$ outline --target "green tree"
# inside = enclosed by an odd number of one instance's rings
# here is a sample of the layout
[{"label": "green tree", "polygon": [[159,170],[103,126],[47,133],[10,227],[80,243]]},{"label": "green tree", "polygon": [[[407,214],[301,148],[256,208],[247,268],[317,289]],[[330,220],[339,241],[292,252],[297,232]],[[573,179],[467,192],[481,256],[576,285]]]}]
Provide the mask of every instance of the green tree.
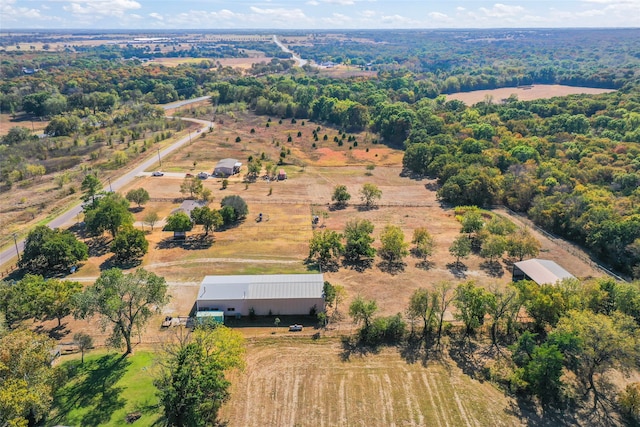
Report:
[{"label": "green tree", "polygon": [[382,195],[382,191],[374,184],[369,183],[365,183],[359,192],[361,200],[367,208],[371,208],[375,206],[377,200],[381,199]]},{"label": "green tree", "polygon": [[42,225],[34,228],[27,236],[22,257],[18,265],[22,268],[29,272],[36,273],[45,273],[49,274],[52,272],[67,271],[72,266],[88,258],[88,248],[86,244],[78,240],[73,233],[67,230],[53,230],[46,226]]},{"label": "green tree", "polygon": [[633,419],[637,421],[640,417],[640,382],[634,382],[626,386],[625,390],[620,393],[618,397],[618,402],[621,407],[626,414]]},{"label": "green tree", "polygon": [[245,201],[240,196],[236,195],[230,195],[224,197],[221,202],[221,207],[229,206],[233,208],[235,213],[236,220],[240,220],[245,218],[248,214],[248,207]]},{"label": "green tree", "polygon": [[151,211],[146,214],[144,218],[144,223],[148,224],[151,228],[152,232],[153,231],[154,225],[158,222],[159,218],[157,211]]},{"label": "green tree", "polygon": [[139,188],[137,189],[133,189],[126,193],[126,199],[129,201],[137,204],[139,208],[150,200],[149,192],[143,188]]},{"label": "green tree", "polygon": [[457,286],[455,294],[454,304],[458,310],[455,317],[464,323],[466,334],[472,334],[476,329],[484,324],[484,318],[487,311],[487,292],[482,288],[478,286],[472,281],[467,282]]},{"label": "green tree", "polygon": [[362,259],[369,260],[375,256],[376,250],[371,245],[375,239],[371,235],[374,228],[373,224],[369,220],[353,219],[346,223],[344,235],[346,240],[344,257],[347,261],[353,263],[360,263]]},{"label": "green tree", "polygon": [[534,347],[529,361],[524,367],[522,374],[523,379],[531,393],[538,397],[543,406],[551,404],[557,404],[559,400],[562,384],[561,379],[564,357],[557,345],[544,343],[542,345]]},{"label": "green tree", "polygon": [[491,336],[493,345],[498,346],[497,338],[499,325],[505,320],[507,321],[507,331],[511,331],[511,324],[513,320],[513,316],[517,314],[521,305],[517,290],[510,285],[505,289],[495,287],[491,288],[486,296],[486,305],[487,313],[492,317],[491,330]]},{"label": "green tree", "polygon": [[191,214],[191,218],[195,224],[202,225],[205,232],[205,236],[207,236],[209,232],[222,226],[224,222],[222,215],[216,210],[212,210],[207,206],[202,207],[197,207],[192,210]]},{"label": "green tree", "polygon": [[351,195],[349,194],[345,185],[337,185],[334,189],[331,200],[335,203],[336,207],[344,207],[350,199]]},{"label": "green tree", "polygon": [[219,408],[229,397],[229,388],[231,384],[225,375],[232,369],[243,369],[245,348],[242,335],[238,332],[222,326],[211,329],[205,328],[196,330],[184,340],[169,350],[161,377],[155,382],[167,425],[179,427],[195,427],[217,425]]},{"label": "green tree", "polygon": [[476,233],[481,230],[484,226],[484,221],[482,217],[481,213],[477,207],[472,207],[465,212],[462,216],[460,220],[462,227],[460,231],[462,233],[467,233],[469,238],[471,238],[471,234]]},{"label": "green tree", "polygon": [[482,243],[480,254],[483,258],[488,258],[492,263],[495,258],[499,258],[505,251],[507,245],[506,241],[503,236],[497,235],[489,235]]},{"label": "green tree", "polygon": [[409,244],[404,241],[404,233],[400,227],[393,225],[386,225],[380,236],[381,246],[378,252],[379,255],[390,264],[397,264],[402,262],[402,258],[409,254],[408,249]]},{"label": "green tree", "polygon": [[75,296],[82,291],[82,286],[80,283],[66,280],[53,279],[49,279],[44,282],[44,285],[37,300],[37,304],[42,308],[39,311],[43,314],[45,318],[52,319],[57,319],[58,326],[61,326],[61,319],[71,314],[75,307]]},{"label": "green tree", "polygon": [[424,260],[433,253],[435,242],[433,237],[425,227],[419,227],[414,230],[412,242],[415,246],[414,251],[415,255],[424,259]]},{"label": "green tree", "polygon": [[101,235],[104,231],[108,231],[114,239],[121,228],[133,225],[133,216],[129,210],[129,202],[118,193],[110,193],[95,202],[93,207],[85,211],[85,224],[88,231],[95,235]]},{"label": "green tree", "polygon": [[426,337],[432,330],[435,325],[437,319],[438,301],[438,296],[437,292],[430,293],[426,288],[420,288],[415,290],[410,299],[407,312],[412,318],[419,317],[423,320],[423,335]]},{"label": "green tree", "polygon": [[342,243],[342,235],[332,230],[324,230],[320,231],[315,231],[309,244],[309,259],[314,259],[323,268],[333,267],[336,263],[336,259],[340,257],[344,252],[344,247]]},{"label": "green tree", "polygon": [[599,393],[596,387],[595,376],[600,375],[612,368],[627,369],[635,366],[635,361],[639,354],[638,347],[637,325],[629,316],[618,314],[611,316],[596,314],[588,310],[582,311],[571,310],[558,322],[557,326],[548,339],[552,341],[554,336],[565,334],[574,336],[578,344],[577,347],[565,352],[576,361],[573,371],[588,386],[587,391],[592,391],[594,396],[594,405],[598,403]]},{"label": "green tree", "polygon": [[86,201],[91,200],[93,204],[95,204],[96,198],[97,193],[101,190],[102,186],[99,180],[95,174],[86,175],[81,184],[81,188],[84,193],[84,200]]},{"label": "green tree", "polygon": [[527,230],[523,228],[512,234],[507,238],[506,247],[508,255],[521,261],[526,257],[533,257],[537,256],[540,250],[540,242]]},{"label": "green tree", "polygon": [[460,267],[460,258],[466,258],[470,254],[471,250],[471,243],[470,239],[466,236],[460,235],[454,240],[449,248],[450,254],[456,257],[456,266]]},{"label": "green tree", "polygon": [[138,269],[133,273],[125,275],[121,269],[113,268],[103,272],[93,285],[86,288],[84,292],[78,295],[76,316],[83,319],[96,314],[100,316],[104,329],[110,324],[112,328],[110,343],[116,346],[120,345],[124,339],[126,347],[125,355],[133,352],[131,338],[134,328],[142,329],[151,316],[162,308],[168,302],[167,287],[165,279],[143,269]]},{"label": "green tree", "polygon": [[51,365],[51,354],[55,345],[54,341],[43,335],[24,329],[17,329],[0,336],[0,425],[7,426],[25,427],[32,423],[39,423],[49,412],[52,401],[53,388],[55,383],[55,372]]},{"label": "green tree", "polygon": [[109,249],[114,253],[117,263],[121,264],[125,264],[141,258],[147,253],[149,244],[145,236],[144,232],[133,227],[129,226],[123,228],[113,240]]},{"label": "green tree", "polygon": [[183,211],[179,211],[175,213],[168,216],[166,222],[164,229],[168,231],[179,232],[183,232],[190,231],[193,227],[193,223],[190,217]]},{"label": "green tree", "polygon": [[93,347],[93,338],[89,335],[83,332],[78,332],[73,335],[73,340],[76,345],[81,352],[81,364],[85,363],[84,362],[84,356],[85,352]]},{"label": "green tree", "polygon": [[369,329],[373,316],[378,309],[377,302],[374,300],[364,300],[361,296],[357,296],[352,302],[349,307],[349,314],[355,323],[358,324],[362,323],[365,330]]},{"label": "green tree", "polygon": [[189,193],[191,199],[192,197],[199,195],[203,191],[204,187],[201,179],[194,177],[186,177],[180,186],[180,191],[183,195]]}]

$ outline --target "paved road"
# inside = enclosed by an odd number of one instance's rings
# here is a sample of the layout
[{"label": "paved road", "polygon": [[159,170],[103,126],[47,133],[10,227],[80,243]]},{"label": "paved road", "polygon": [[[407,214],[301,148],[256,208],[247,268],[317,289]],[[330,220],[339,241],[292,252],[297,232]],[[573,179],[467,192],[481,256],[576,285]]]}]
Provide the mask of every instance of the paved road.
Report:
[{"label": "paved road", "polygon": [[[191,140],[192,135],[188,135],[163,150],[157,151],[141,164],[104,186],[103,191],[116,191],[123,187],[137,176],[153,166],[158,164],[158,157],[163,158],[184,145]],[[61,227],[66,224],[75,222],[76,217],[83,211],[79,201],[78,204],[51,221],[47,225],[53,229]],[[0,266],[4,266],[12,258],[16,255],[16,250],[14,245],[10,245],[4,250],[0,251]],[[166,110],[205,100],[210,97],[206,96],[189,100],[163,105],[162,108]],[[204,131],[208,130],[212,123],[210,121],[188,118],[182,119],[203,125],[200,131]],[[24,239],[17,242],[18,248],[21,253],[24,249]]]},{"label": "paved road", "polygon": [[273,35],[273,39],[274,43],[278,45],[280,47],[283,52],[291,54],[293,59],[296,61],[298,66],[301,67],[307,64],[308,62],[307,60],[303,59],[284,45],[279,41],[276,35]]}]

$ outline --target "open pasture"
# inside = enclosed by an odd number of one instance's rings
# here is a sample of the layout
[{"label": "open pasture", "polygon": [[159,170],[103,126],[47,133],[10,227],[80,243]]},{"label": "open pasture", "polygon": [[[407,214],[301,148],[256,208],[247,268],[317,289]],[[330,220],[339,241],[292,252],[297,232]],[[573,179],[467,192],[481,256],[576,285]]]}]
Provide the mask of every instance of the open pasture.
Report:
[{"label": "open pasture", "polygon": [[560,85],[536,85],[529,86],[503,88],[488,90],[480,90],[468,92],[463,92],[447,95],[446,100],[459,100],[470,106],[483,101],[488,97],[492,97],[494,103],[498,103],[512,95],[516,95],[518,100],[527,101],[557,97],[578,94],[598,94],[612,92],[616,90]]}]

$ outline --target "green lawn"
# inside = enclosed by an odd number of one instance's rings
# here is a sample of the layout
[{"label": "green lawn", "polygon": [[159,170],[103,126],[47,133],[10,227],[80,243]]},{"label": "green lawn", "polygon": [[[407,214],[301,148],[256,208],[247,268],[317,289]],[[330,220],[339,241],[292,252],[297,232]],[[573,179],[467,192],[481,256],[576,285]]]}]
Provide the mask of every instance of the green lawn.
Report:
[{"label": "green lawn", "polygon": [[79,359],[62,362],[61,369],[68,374],[68,381],[55,393],[53,407],[48,425],[91,426],[120,426],[126,424],[125,418],[129,413],[140,412],[142,416],[135,422],[136,426],[152,426],[158,422],[160,413],[153,383],[155,368],[155,354],[145,351],[138,351],[133,355],[124,359],[120,353],[97,352],[86,355],[84,366]]}]

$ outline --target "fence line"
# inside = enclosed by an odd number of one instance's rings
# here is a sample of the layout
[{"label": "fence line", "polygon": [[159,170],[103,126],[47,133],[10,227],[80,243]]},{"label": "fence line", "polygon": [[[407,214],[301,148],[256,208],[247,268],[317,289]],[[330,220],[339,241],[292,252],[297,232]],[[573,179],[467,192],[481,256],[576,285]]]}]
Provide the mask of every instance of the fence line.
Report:
[{"label": "fence line", "polygon": [[602,262],[597,259],[593,259],[561,237],[547,231],[538,226],[528,218],[522,214],[516,212],[505,206],[500,205],[493,208],[502,209],[510,215],[516,217],[521,221],[531,228],[542,234],[564,249],[568,252],[585,262],[595,269],[599,270],[613,278],[619,281],[626,282],[629,281],[604,266]]}]

